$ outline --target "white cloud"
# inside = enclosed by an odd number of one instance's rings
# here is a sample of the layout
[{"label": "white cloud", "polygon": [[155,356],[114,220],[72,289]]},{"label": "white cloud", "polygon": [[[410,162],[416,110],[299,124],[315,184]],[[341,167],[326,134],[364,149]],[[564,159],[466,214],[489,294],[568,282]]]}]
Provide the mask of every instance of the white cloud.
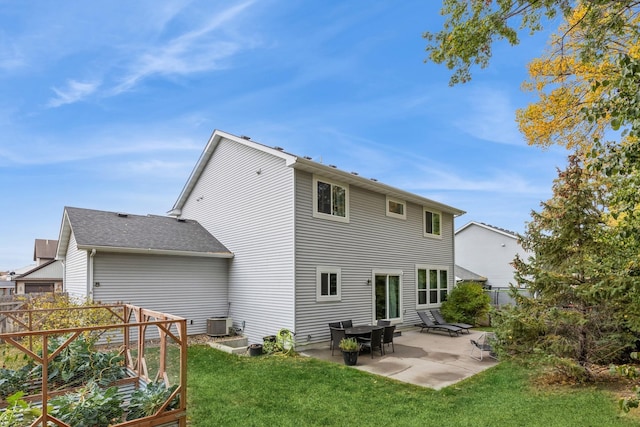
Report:
[{"label": "white cloud", "polygon": [[459,118],[453,121],[454,125],[464,132],[474,137],[493,142],[512,145],[525,145],[523,138],[518,129],[515,120],[515,108],[512,104],[506,91],[486,87],[470,90],[464,98],[460,98],[460,104],[467,104],[459,107]]},{"label": "white cloud", "polygon": [[47,105],[50,107],[58,107],[67,104],[71,104],[82,100],[96,91],[101,84],[98,82],[82,82],[74,80],[68,80],[66,87],[62,89],[52,88],[57,96],[49,101]]},{"label": "white cloud", "polygon": [[220,40],[221,36],[215,32],[222,27],[231,25],[230,21],[236,18],[254,2],[249,1],[227,9],[208,20],[205,25],[195,30],[183,34],[170,40],[166,45],[149,48],[136,59],[132,61],[131,70],[113,90],[111,94],[116,95],[129,90],[142,80],[153,75],[184,75],[223,68],[219,61],[233,55],[245,47],[242,43],[236,40]]}]

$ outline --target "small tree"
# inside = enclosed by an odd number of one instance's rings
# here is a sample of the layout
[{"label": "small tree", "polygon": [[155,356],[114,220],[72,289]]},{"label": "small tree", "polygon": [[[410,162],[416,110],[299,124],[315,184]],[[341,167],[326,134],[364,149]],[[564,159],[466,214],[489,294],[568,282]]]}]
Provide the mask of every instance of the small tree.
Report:
[{"label": "small tree", "polygon": [[469,323],[475,325],[480,317],[485,316],[490,308],[490,299],[479,283],[470,282],[460,284],[454,288],[448,296],[447,300],[442,303],[441,310],[444,318],[448,321]]}]

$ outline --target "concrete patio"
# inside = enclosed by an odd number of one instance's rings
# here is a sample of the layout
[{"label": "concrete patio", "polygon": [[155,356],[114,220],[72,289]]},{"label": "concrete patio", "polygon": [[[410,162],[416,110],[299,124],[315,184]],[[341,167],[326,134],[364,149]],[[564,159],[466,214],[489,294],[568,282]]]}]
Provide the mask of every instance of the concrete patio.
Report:
[{"label": "concrete patio", "polygon": [[[382,357],[379,352],[375,352],[372,360],[370,353],[363,353],[359,355],[357,364],[354,368],[395,379],[404,382],[435,389],[446,387],[480,372],[497,364],[496,360],[486,357],[481,361],[471,358],[469,354],[471,349],[470,339],[477,339],[483,331],[473,331],[469,334],[451,337],[447,333],[435,332],[420,332],[416,330],[403,330],[402,335],[394,338],[395,352],[391,352],[390,345]],[[343,364],[343,356],[337,347],[332,357],[330,348],[326,347],[321,349],[307,349],[302,354],[320,359]]]}]

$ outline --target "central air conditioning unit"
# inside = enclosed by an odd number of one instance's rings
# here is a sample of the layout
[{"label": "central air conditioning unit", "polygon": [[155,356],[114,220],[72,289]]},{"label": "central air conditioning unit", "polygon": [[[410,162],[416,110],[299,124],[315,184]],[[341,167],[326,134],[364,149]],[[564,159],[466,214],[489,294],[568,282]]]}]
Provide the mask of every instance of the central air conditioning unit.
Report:
[{"label": "central air conditioning unit", "polygon": [[232,318],[207,318],[207,335],[212,336],[221,336],[230,335],[230,329],[232,326]]}]

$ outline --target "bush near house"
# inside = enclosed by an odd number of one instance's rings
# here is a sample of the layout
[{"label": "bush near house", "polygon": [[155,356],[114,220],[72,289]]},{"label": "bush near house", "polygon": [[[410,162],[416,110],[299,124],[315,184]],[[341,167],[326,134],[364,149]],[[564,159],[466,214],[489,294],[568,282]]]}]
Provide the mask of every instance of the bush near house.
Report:
[{"label": "bush near house", "polygon": [[454,288],[448,296],[447,300],[441,304],[441,312],[446,320],[452,322],[461,322],[476,325],[479,319],[487,314],[490,308],[490,297],[485,293],[481,284],[474,282],[469,282],[460,284]]}]

